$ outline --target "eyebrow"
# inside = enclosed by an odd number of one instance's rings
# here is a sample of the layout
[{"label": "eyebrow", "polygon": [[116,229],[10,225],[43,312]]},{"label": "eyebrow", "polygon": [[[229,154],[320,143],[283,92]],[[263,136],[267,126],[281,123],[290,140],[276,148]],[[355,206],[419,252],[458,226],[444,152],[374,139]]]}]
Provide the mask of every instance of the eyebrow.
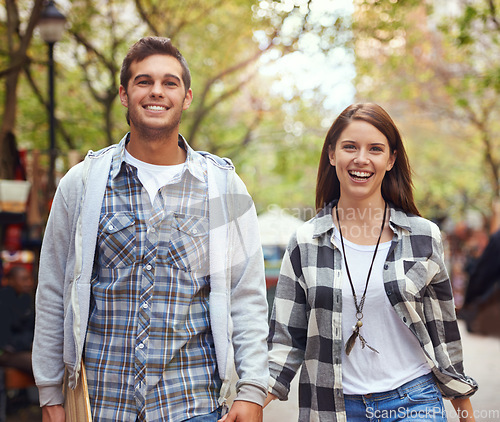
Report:
[{"label": "eyebrow", "polygon": [[[179,82],[180,84],[181,80],[177,75],[173,74],[168,74],[168,73],[163,76],[165,79],[169,78],[173,78]],[[134,81],[144,77],[147,78],[151,78],[153,77],[149,74],[138,74],[134,79]]]},{"label": "eyebrow", "polygon": [[[383,142],[370,142],[369,145],[373,146],[374,145],[379,146],[383,146],[387,145]],[[358,141],[350,139],[344,139],[339,141],[342,143],[343,142],[355,143],[358,143]]]}]

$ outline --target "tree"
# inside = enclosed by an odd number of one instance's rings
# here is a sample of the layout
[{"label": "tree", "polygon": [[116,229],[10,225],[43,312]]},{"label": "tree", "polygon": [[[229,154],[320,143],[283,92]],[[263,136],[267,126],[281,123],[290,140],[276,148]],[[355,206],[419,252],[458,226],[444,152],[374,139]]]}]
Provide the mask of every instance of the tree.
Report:
[{"label": "tree", "polygon": [[[417,145],[421,157],[429,158],[437,144],[431,141],[439,137],[446,146],[438,160],[417,159],[417,173],[421,179],[421,198],[425,198],[424,204],[433,208],[435,213],[444,214],[458,202],[462,209],[473,207],[491,209],[491,203],[499,198],[498,174],[500,162],[495,153],[498,143],[493,134],[498,132],[497,124],[500,104],[494,75],[498,75],[498,65],[490,58],[498,56],[497,34],[485,17],[474,19],[466,18],[472,14],[458,2],[454,3],[457,15],[449,15],[439,2],[381,0],[381,1],[357,1],[355,33],[357,40],[358,91],[361,97],[374,98],[389,103],[397,117],[409,112],[413,121],[433,123],[432,130],[425,135],[427,139]],[[487,191],[481,175],[485,171],[488,176]],[[451,155],[461,148],[460,165],[456,166],[458,155]],[[446,184],[445,200],[432,192],[442,194]],[[478,151],[482,151],[482,162],[478,161]],[[490,3],[475,1],[476,5]],[[473,29],[474,36],[467,37]]]},{"label": "tree", "polygon": [[[334,11],[323,11],[318,18],[316,0],[230,0],[187,0],[183,1],[125,0],[76,0],[60,5],[68,20],[68,32],[57,44],[55,53],[57,87],[56,91],[57,147],[62,158],[69,148],[77,148],[83,155],[89,148],[98,149],[116,141],[127,129],[123,108],[117,100],[119,66],[129,46],[143,35],[169,36],[188,59],[193,77],[194,103],[184,115],[181,130],[193,147],[231,157],[242,171],[242,176],[249,179],[256,173],[263,181],[267,177],[277,178],[275,185],[264,189],[260,181],[258,197],[264,202],[274,198],[290,202],[292,197],[302,204],[311,202],[299,199],[301,190],[296,188],[291,196],[294,181],[306,173],[314,185],[313,171],[297,164],[301,156],[314,156],[312,149],[307,149],[306,139],[310,145],[325,136],[320,128],[323,111],[320,95],[310,109],[311,101],[294,95],[286,99],[270,93],[273,77],[263,75],[260,70],[262,65],[278,60],[303,48],[302,40],[315,36],[319,51],[328,52],[334,46],[343,44],[348,22]],[[24,147],[46,149],[47,142],[43,132],[47,129],[45,85],[46,81],[45,44],[35,35],[29,53],[29,63],[19,81],[19,111],[24,117],[16,122],[18,140]],[[271,160],[272,166],[264,168],[259,154],[264,150]],[[287,189],[278,187],[280,177],[286,179]],[[307,166],[316,167],[316,158],[308,159]],[[300,132],[289,127],[304,127]],[[272,141],[272,149],[263,143]],[[305,196],[312,190],[308,187]]]},{"label": "tree", "polygon": [[31,42],[33,33],[42,9],[43,0],[35,0],[29,13],[26,26],[24,26],[20,16],[19,5],[16,0],[6,0],[6,23],[2,37],[5,41],[6,50],[1,53],[6,58],[2,62],[0,76],[4,78],[4,106],[0,131],[0,178],[12,179],[14,175],[14,164],[16,160],[17,148],[15,141],[16,116],[18,99],[17,94],[20,73],[29,65],[28,50]]}]

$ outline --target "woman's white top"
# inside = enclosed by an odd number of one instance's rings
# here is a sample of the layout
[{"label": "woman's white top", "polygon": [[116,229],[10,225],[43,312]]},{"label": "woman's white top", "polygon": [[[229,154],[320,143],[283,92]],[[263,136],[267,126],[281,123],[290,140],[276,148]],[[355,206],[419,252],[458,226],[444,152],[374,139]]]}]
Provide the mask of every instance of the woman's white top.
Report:
[{"label": "woman's white top", "polygon": [[125,161],[133,166],[137,168],[137,175],[144,188],[146,189],[150,198],[151,204],[153,204],[156,195],[159,189],[164,186],[182,172],[185,162],[177,165],[155,165],[141,161],[134,157],[125,149]]},{"label": "woman's white top", "polygon": [[[407,382],[431,371],[416,337],[400,319],[387,298],[383,283],[383,268],[391,243],[386,242],[379,245],[369,282],[363,312],[363,325],[360,329],[360,333],[371,347],[375,348],[379,353],[374,352],[367,347],[363,348],[358,337],[348,357],[345,352],[345,345],[352,333],[356,320],[356,311],[351,288],[343,260],[342,261],[342,329],[344,346],[342,353],[342,377],[344,394],[365,394],[388,391],[396,388]],[[374,251],[376,245],[357,245],[344,239],[346,257],[359,304],[362,297]],[[335,236],[340,246],[339,232],[335,229]]]}]

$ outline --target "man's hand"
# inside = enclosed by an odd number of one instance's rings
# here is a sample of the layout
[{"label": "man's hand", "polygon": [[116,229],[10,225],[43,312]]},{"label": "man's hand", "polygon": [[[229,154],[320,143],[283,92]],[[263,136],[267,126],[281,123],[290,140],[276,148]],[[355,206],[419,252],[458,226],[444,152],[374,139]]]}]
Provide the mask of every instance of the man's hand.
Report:
[{"label": "man's hand", "polygon": [[65,413],[64,409],[62,405],[55,405],[51,406],[46,406],[42,407],[42,422],[65,422],[66,418],[65,417]]},{"label": "man's hand", "polygon": [[263,417],[262,406],[258,405],[258,404],[246,401],[239,400],[234,402],[228,414],[222,417],[218,422],[263,422]]}]

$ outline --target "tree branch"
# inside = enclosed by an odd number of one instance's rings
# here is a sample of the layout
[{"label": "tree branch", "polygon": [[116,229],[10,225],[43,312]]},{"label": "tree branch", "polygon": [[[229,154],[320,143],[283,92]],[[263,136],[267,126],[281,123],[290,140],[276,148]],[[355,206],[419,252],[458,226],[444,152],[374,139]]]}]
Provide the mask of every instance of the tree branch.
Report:
[{"label": "tree branch", "polygon": [[500,23],[497,18],[496,13],[496,6],[494,0],[488,0],[488,2],[491,20],[494,24],[497,30],[500,30]]},{"label": "tree branch", "polygon": [[[30,67],[25,65],[24,72],[26,77],[32,90],[36,97],[43,106],[44,106],[48,113],[50,108],[48,103],[43,96],[34,79],[32,76]],[[74,143],[71,137],[65,129],[60,120],[55,117],[56,121],[56,128],[62,136],[65,142],[69,149],[74,149],[75,147]]]}]

